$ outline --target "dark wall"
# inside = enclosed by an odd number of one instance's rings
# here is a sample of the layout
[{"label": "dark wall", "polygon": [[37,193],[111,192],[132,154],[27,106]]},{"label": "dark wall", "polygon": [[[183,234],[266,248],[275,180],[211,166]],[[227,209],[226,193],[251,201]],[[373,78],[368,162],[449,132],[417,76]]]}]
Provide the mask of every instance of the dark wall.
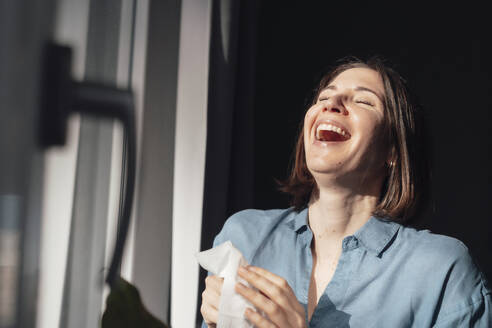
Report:
[{"label": "dark wall", "polygon": [[407,80],[428,112],[430,135],[428,142],[432,150],[433,170],[432,204],[414,225],[458,238],[468,246],[488,276],[492,276],[492,262],[489,256],[492,244],[488,237],[491,231],[492,188],[490,184],[491,142],[489,127],[491,123],[491,51],[484,20],[480,19],[480,10],[431,9],[408,8],[392,9],[350,7],[326,2],[309,2],[288,5],[264,1],[260,12],[258,40],[254,121],[254,208],[286,208],[289,199],[278,191],[274,178],[286,178],[298,128],[312,91],[324,70],[337,59],[347,55],[366,57],[372,54],[383,55],[395,64],[397,69]]}]

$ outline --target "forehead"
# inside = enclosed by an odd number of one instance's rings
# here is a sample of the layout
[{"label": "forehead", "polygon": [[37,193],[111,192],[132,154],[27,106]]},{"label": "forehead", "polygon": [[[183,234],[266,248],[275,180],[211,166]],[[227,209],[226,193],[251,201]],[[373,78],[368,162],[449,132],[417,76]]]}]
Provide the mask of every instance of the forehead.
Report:
[{"label": "forehead", "polygon": [[326,87],[332,86],[336,86],[337,89],[346,89],[344,88],[354,89],[358,87],[363,87],[371,89],[381,95],[384,95],[384,87],[382,79],[379,73],[373,69],[365,68],[352,68],[342,72],[333,79]]}]

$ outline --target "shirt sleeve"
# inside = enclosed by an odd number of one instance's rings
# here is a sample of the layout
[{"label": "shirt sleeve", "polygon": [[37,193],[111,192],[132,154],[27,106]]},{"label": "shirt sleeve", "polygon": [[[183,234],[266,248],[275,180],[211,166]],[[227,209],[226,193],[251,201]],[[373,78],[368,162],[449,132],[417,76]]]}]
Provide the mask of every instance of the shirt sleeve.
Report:
[{"label": "shirt sleeve", "polygon": [[435,328],[458,328],[465,327],[488,328],[492,327],[492,306],[491,295],[487,294],[482,298],[467,306],[448,314],[438,322],[436,323]]},{"label": "shirt sleeve", "polygon": [[[235,247],[241,251],[244,257],[248,260],[248,255],[251,255],[260,238],[258,237],[261,235],[260,230],[264,233],[269,232],[268,225],[264,224],[265,220],[262,215],[263,211],[253,210],[250,209],[237,212],[229,217],[225,222],[221,230],[214,239],[213,248],[229,240],[232,242]],[[207,328],[206,324],[202,320],[202,328]],[[212,275],[209,271],[207,275]],[[258,222],[262,222],[263,224],[258,224]]]},{"label": "shirt sleeve", "polygon": [[443,292],[442,307],[439,312],[437,320],[433,327],[441,328],[448,327],[458,328],[463,327],[492,327],[492,293],[488,281],[467,247],[459,241],[455,247],[450,247],[455,255],[454,260],[450,269],[446,286]]}]

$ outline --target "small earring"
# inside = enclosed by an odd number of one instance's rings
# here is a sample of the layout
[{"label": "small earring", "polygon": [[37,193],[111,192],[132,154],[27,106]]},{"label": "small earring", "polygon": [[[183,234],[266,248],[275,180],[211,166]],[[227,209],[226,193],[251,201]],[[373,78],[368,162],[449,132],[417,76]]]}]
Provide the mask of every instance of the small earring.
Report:
[{"label": "small earring", "polygon": [[394,167],[395,163],[394,161],[390,161],[388,165],[390,167]]}]

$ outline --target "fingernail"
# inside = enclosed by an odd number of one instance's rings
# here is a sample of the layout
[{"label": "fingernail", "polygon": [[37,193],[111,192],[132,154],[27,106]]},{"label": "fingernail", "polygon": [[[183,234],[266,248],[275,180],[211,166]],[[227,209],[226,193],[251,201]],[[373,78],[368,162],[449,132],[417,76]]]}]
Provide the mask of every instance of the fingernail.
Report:
[{"label": "fingernail", "polygon": [[242,273],[246,273],[247,272],[247,268],[243,266],[240,266],[238,269],[238,271]]},{"label": "fingernail", "polygon": [[247,287],[245,286],[241,283],[237,283],[236,286],[238,289],[243,290]]}]

